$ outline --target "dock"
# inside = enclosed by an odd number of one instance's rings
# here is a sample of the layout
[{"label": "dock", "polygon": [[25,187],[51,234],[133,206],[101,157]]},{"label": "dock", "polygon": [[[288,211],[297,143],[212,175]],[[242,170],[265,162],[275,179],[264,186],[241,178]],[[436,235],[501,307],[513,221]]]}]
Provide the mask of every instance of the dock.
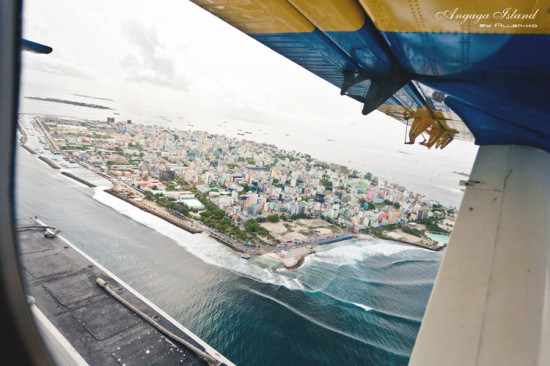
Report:
[{"label": "dock", "polygon": [[17,229],[23,276],[27,286],[30,306],[38,327],[55,361],[65,364],[114,365],[223,365],[232,366],[233,364],[202,340],[154,305],[60,235],[50,238],[45,237],[44,230],[47,226],[36,218],[17,221]]}]

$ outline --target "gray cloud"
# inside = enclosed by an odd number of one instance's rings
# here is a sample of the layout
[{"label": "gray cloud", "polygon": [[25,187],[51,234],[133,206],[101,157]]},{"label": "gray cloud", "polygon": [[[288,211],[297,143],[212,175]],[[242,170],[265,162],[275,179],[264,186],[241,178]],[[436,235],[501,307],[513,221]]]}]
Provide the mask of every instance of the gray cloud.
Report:
[{"label": "gray cloud", "polygon": [[75,77],[86,79],[98,79],[98,74],[80,61],[72,56],[62,48],[55,45],[56,44],[47,43],[54,48],[54,52],[50,55],[46,56],[23,53],[23,62],[25,67],[49,73]]},{"label": "gray cloud", "polygon": [[125,55],[121,60],[119,64],[123,69],[127,80],[138,82],[145,82],[182,91],[188,91],[188,83],[185,77],[179,73],[172,59],[166,55],[166,47],[159,41],[156,28],[152,26],[143,25],[133,20],[126,19],[123,24],[123,32],[135,52]]}]

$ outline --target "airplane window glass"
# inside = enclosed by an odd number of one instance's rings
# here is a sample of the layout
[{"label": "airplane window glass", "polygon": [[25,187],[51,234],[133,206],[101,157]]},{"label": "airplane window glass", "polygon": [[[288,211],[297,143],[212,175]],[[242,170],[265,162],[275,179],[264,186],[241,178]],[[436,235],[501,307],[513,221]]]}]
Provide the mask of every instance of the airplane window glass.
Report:
[{"label": "airplane window glass", "polygon": [[[250,37],[190,1],[50,1],[26,0],[23,15],[23,38],[51,48],[52,53],[23,52],[16,148],[16,224],[23,274],[37,323],[54,359],[95,364],[171,364],[308,365],[359,364],[406,365],[464,192],[457,182],[468,178],[477,149],[471,142],[454,141],[442,150],[402,142],[414,122],[401,123],[378,110],[364,117],[360,101],[340,94],[339,88],[258,41],[268,44],[266,33]],[[420,103],[403,86],[394,99],[409,107]],[[430,87],[409,83],[427,96],[435,92]],[[350,86],[349,93],[372,85],[364,82]],[[445,107],[436,95],[432,110]]]}]

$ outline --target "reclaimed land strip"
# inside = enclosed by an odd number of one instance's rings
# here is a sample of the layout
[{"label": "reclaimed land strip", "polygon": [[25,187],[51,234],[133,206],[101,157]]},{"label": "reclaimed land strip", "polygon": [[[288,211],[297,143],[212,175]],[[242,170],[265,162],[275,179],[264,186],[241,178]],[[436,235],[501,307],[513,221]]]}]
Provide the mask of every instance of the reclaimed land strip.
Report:
[{"label": "reclaimed land strip", "polygon": [[[292,270],[300,268],[305,261],[305,257],[311,254],[313,254],[316,252],[313,250],[308,253],[303,254],[303,255],[296,257],[296,261],[294,264],[292,261],[288,262],[284,260],[282,262],[283,266],[288,270]],[[324,245],[355,238],[355,235],[346,235],[339,237],[321,241],[309,244],[308,246],[320,245]]]},{"label": "reclaimed land strip", "polygon": [[93,188],[97,186],[87,181],[76,176],[71,173],[63,171],[63,172],[60,173],[79,182],[91,188]]},{"label": "reclaimed land strip", "polygon": [[35,97],[27,96],[24,98],[35,100],[51,102],[60,103],[78,106],[91,108],[98,109],[112,110],[112,108],[100,105],[92,104],[85,103],[67,100],[54,98],[47,98]]},{"label": "reclaimed land strip", "polygon": [[177,220],[168,216],[168,214],[164,214],[157,212],[146,206],[124,196],[110,189],[108,189],[103,191],[114,196],[144,211],[154,215],[176,226],[177,227],[187,231],[194,234],[203,232],[202,230],[193,228],[188,226]]},{"label": "reclaimed land strip", "polygon": [[28,137],[26,132],[22,127],[20,123],[18,121],[17,126],[19,130],[21,135],[20,142],[23,145],[27,143]]},{"label": "reclaimed land strip", "polygon": [[305,260],[305,256],[303,256],[299,258],[295,265],[286,266],[284,262],[283,263],[284,267],[288,270],[292,270],[297,269],[300,267],[301,267]]},{"label": "reclaimed land strip", "polygon": [[355,238],[355,235],[347,235],[343,236],[336,238],[322,241],[309,244],[310,245],[321,245],[328,244],[340,241],[351,239]]},{"label": "reclaimed land strip", "polygon": [[242,253],[244,253],[245,252],[241,249],[234,246],[229,242],[218,236],[210,234],[209,237],[213,238],[214,239],[228,247],[233,250]]},{"label": "reclaimed land strip", "polygon": [[439,251],[445,247],[446,247],[446,244],[433,244],[433,245],[425,243],[415,243],[411,241],[408,241],[400,239],[395,239],[387,237],[383,237],[380,239],[395,241],[406,244],[415,246],[434,251]]},{"label": "reclaimed land strip", "polygon": [[48,165],[54,169],[60,169],[60,167],[52,161],[46,157],[42,156],[39,156],[39,159],[43,161],[48,164]]},{"label": "reclaimed land strip", "polygon": [[25,130],[24,130],[19,122],[17,122],[17,127],[22,135],[25,136],[27,136],[27,134]]},{"label": "reclaimed land strip", "polygon": [[113,101],[115,100],[107,98],[99,97],[90,96],[81,94],[73,94],[73,95],[81,97],[89,98],[94,99],[107,101],[111,101],[115,102]]},{"label": "reclaimed land strip", "polygon": [[34,155],[37,155],[37,152],[32,149],[26,145],[25,144],[21,144],[22,147],[30,153]]}]

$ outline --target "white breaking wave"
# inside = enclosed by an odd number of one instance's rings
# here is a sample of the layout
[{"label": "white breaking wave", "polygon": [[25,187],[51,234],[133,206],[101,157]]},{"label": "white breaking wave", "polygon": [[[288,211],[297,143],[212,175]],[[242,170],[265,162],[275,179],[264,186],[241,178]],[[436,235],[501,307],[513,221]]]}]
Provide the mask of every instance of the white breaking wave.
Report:
[{"label": "white breaking wave", "polygon": [[374,310],[374,309],[366,305],[358,303],[352,303],[355,305],[358,307],[359,307],[365,310],[366,311],[370,311]]},{"label": "white breaking wave", "polygon": [[299,280],[294,278],[290,278],[272,270],[255,265],[253,261],[246,261],[242,259],[240,255],[209,237],[201,234],[191,234],[163,220],[113,196],[103,191],[104,187],[96,187],[93,198],[105,205],[110,207],[137,222],[147,226],[153,229],[159,233],[173,240],[192,254],[206,263],[233,271],[250,278],[259,281],[285,287],[292,290],[304,290],[305,288]]},{"label": "white breaking wave", "polygon": [[399,314],[381,310],[375,309],[363,304],[357,303],[352,303],[356,306],[363,309],[368,312],[372,311],[376,311],[378,313],[400,318],[416,322],[421,322],[422,319],[411,316]]},{"label": "white breaking wave", "polygon": [[307,258],[306,263],[310,264],[318,262],[337,266],[350,265],[355,265],[374,255],[378,255],[391,256],[401,252],[412,251],[425,250],[425,249],[408,246],[400,244],[394,244],[384,240],[379,240],[379,242],[372,243],[370,240],[355,240],[347,244],[338,246],[323,252],[319,252],[314,255]]},{"label": "white breaking wave", "polygon": [[398,350],[397,350],[392,347],[388,347],[382,344],[379,344],[367,339],[362,338],[350,333],[343,331],[325,323],[320,321],[280,300],[268,295],[252,289],[249,289],[249,291],[257,295],[270,300],[284,307],[291,312],[327,330],[331,331],[360,342],[398,355],[406,356],[408,355]]}]

